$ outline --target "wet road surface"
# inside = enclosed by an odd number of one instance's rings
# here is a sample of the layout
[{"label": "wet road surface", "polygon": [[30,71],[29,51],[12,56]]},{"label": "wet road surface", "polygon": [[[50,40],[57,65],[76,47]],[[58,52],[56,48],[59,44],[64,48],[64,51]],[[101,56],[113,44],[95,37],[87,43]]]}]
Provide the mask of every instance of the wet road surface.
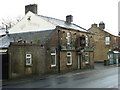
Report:
[{"label": "wet road surface", "polygon": [[71,72],[59,75],[51,75],[42,80],[38,80],[31,82],[26,83],[17,85],[4,86],[3,88],[118,88],[118,67],[116,66],[103,66],[103,64],[95,64],[95,69],[92,69],[80,71],[78,70],[74,72]]}]

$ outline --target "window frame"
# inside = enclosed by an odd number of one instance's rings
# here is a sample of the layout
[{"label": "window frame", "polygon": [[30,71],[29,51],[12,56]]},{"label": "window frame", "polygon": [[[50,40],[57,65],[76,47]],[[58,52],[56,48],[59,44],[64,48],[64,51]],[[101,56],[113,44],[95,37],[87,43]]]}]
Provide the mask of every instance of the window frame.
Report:
[{"label": "window frame", "polygon": [[[52,64],[51,62],[51,67],[56,67],[56,49],[55,52],[51,52],[51,57],[54,56],[55,56],[55,60],[54,58],[55,61],[55,64]],[[52,58],[51,59],[52,61]]]},{"label": "window frame", "polygon": [[86,45],[86,39],[85,35],[83,35],[79,37],[80,41],[80,45],[81,47],[85,47]]},{"label": "window frame", "polygon": [[66,37],[67,41],[67,45],[70,45],[71,43],[71,32],[67,32],[67,36]]},{"label": "window frame", "polygon": [[87,46],[89,45],[89,40],[88,36],[85,36],[85,43],[86,41],[85,46]]},{"label": "window frame", "polygon": [[[67,65],[72,65],[72,52],[68,52],[67,53],[67,57],[66,59]],[[67,58],[69,57],[70,57],[70,62],[69,64]],[[68,53],[70,53],[70,55],[68,55]]]},{"label": "window frame", "polygon": [[[31,66],[32,64],[32,54],[28,53],[26,53],[26,66]],[[27,59],[30,59],[30,62],[28,64]],[[29,58],[28,56],[29,54]]]},{"label": "window frame", "polygon": [[107,36],[105,38],[105,43],[106,45],[110,45],[110,38],[111,37]]},{"label": "window frame", "polygon": [[82,61],[86,62],[85,63],[85,64],[89,64],[90,63],[89,56],[89,52],[87,52],[83,55],[82,56]]}]

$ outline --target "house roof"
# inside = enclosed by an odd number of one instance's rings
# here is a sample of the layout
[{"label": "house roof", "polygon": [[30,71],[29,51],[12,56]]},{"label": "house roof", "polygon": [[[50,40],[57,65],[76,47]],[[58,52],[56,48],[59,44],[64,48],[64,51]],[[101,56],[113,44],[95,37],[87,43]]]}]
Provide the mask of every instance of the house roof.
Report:
[{"label": "house roof", "polygon": [[3,35],[7,34],[6,33],[6,29],[5,28],[1,28],[0,31],[0,36]]},{"label": "house roof", "polygon": [[0,48],[6,48],[11,44],[9,43],[15,41],[9,36],[7,35],[0,38],[0,40],[1,44],[0,42]]},{"label": "house roof", "polygon": [[24,41],[25,41],[29,43],[31,42],[35,43],[39,42],[40,44],[44,44],[47,39],[51,37],[52,33],[56,30],[52,29],[54,30],[47,30],[41,31],[27,32],[22,33],[10,34],[10,37],[13,38],[14,38],[15,42],[18,42],[19,38],[21,38],[23,42]]},{"label": "house roof", "polygon": [[41,17],[45,20],[57,26],[64,27],[65,28],[77,30],[85,32],[90,32],[85,29],[81,27],[80,26],[73,23],[70,24],[66,23],[66,21],[54,18],[41,15],[37,15],[37,16]]},{"label": "house roof", "polygon": [[[80,26],[73,23],[70,23],[70,24],[63,20],[58,19],[54,18],[41,15],[38,15],[33,13],[29,11],[20,22],[19,22],[13,27],[9,30],[9,32],[10,34],[17,33],[29,32],[34,31],[40,31],[45,30],[54,29],[58,26],[63,28],[75,30],[85,32],[89,32],[89,31],[81,27]],[[28,18],[32,18],[30,20],[30,22]]]},{"label": "house roof", "polygon": [[52,36],[55,30],[46,30],[44,31],[39,31],[29,32],[21,33],[11,34],[1,37],[0,40],[1,44],[0,42],[0,48],[7,48],[10,44],[10,42],[17,42],[21,39],[23,41],[27,41],[25,42],[30,43],[32,41],[34,43],[45,44],[45,43],[51,36],[51,34]]}]

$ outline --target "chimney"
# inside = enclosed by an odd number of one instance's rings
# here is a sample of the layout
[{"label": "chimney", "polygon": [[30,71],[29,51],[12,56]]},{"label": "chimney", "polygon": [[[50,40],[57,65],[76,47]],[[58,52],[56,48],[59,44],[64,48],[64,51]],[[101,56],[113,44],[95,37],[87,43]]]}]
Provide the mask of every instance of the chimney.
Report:
[{"label": "chimney", "polygon": [[71,24],[72,21],[73,23],[73,16],[71,15],[67,15],[66,18],[66,23]]},{"label": "chimney", "polygon": [[29,11],[33,12],[33,13],[37,14],[37,4],[29,4],[31,5],[26,5],[25,8],[25,14]]},{"label": "chimney", "polygon": [[95,23],[90,26],[92,27],[97,27],[97,23],[96,25]]},{"label": "chimney", "polygon": [[104,22],[100,22],[99,25],[100,30],[101,29],[105,29],[105,26]]}]

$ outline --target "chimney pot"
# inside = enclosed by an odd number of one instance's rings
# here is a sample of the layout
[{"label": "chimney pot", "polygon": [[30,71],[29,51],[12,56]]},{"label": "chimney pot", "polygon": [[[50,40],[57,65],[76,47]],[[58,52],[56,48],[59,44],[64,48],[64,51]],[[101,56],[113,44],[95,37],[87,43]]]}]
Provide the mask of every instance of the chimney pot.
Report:
[{"label": "chimney pot", "polygon": [[105,23],[103,21],[99,23],[99,28],[101,29],[105,29]]},{"label": "chimney pot", "polygon": [[25,8],[25,14],[29,11],[33,12],[33,13],[37,14],[37,4],[29,4],[31,5],[26,5]]},{"label": "chimney pot", "polygon": [[90,26],[92,27],[97,27],[97,23],[96,25],[95,23]]},{"label": "chimney pot", "polygon": [[66,23],[71,24],[72,21],[73,23],[73,16],[71,15],[67,15],[66,18]]}]

